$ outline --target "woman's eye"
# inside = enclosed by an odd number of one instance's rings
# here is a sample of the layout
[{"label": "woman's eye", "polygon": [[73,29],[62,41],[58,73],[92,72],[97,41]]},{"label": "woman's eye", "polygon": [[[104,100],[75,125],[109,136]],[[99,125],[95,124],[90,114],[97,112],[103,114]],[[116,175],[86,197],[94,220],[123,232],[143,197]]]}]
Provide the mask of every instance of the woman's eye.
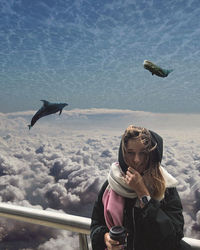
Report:
[{"label": "woman's eye", "polygon": [[134,155],[136,153],[134,152],[128,152],[128,155]]},{"label": "woman's eye", "polygon": [[145,157],[147,156],[147,153],[145,152],[140,152],[140,156]]}]

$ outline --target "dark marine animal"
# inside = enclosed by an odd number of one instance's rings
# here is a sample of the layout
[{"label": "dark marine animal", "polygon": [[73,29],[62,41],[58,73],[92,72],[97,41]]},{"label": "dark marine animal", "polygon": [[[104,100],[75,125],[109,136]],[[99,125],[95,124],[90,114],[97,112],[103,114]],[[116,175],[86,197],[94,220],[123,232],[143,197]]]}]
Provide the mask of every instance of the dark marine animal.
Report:
[{"label": "dark marine animal", "polygon": [[31,121],[31,123],[32,124],[28,125],[29,129],[30,130],[36,122],[36,121],[42,117],[55,113],[59,111],[60,111],[59,115],[61,115],[63,108],[69,104],[65,103],[51,103],[45,100],[40,100],[43,102],[43,106],[36,112]]},{"label": "dark marine animal", "polygon": [[154,74],[160,77],[164,77],[163,78],[168,76],[169,73],[173,71],[173,69],[164,69],[147,60],[144,60],[143,65],[145,69],[149,70],[152,74],[153,76]]}]

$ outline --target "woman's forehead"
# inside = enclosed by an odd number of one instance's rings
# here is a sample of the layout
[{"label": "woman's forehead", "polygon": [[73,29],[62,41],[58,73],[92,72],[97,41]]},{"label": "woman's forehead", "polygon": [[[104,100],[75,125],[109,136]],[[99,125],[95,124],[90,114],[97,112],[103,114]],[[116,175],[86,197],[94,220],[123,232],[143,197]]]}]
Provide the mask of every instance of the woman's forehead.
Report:
[{"label": "woman's forehead", "polygon": [[142,141],[138,139],[138,140],[133,139],[129,139],[127,143],[126,149],[137,150],[139,151],[147,149],[146,148],[146,146],[141,142]]}]

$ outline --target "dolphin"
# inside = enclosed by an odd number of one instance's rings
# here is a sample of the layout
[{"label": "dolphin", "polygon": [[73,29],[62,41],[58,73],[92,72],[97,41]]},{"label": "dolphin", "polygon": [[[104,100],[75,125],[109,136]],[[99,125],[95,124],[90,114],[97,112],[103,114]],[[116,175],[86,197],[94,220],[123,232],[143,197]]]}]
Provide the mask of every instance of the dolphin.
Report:
[{"label": "dolphin", "polygon": [[29,129],[30,130],[36,122],[36,121],[42,117],[55,113],[59,111],[59,115],[61,115],[63,108],[69,104],[65,103],[51,103],[45,100],[40,100],[43,102],[43,106],[38,110],[32,118],[31,123],[32,124],[28,125]]},{"label": "dolphin", "polygon": [[143,65],[145,69],[149,70],[152,74],[153,76],[154,74],[160,77],[164,77],[163,78],[168,76],[169,73],[173,71],[173,69],[164,69],[147,60],[144,60]]}]

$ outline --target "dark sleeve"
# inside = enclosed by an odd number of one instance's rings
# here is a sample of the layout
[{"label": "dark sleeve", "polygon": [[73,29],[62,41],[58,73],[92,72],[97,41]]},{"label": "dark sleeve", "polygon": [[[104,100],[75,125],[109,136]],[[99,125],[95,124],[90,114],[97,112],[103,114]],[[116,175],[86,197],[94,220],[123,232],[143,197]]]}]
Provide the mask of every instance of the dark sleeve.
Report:
[{"label": "dark sleeve", "polygon": [[183,236],[183,232],[184,220],[182,212],[182,206],[181,201],[176,188],[168,188],[165,194],[165,198],[161,202],[151,199],[149,203],[146,207],[142,209],[142,214],[141,218],[142,228],[144,235],[147,241],[152,247],[152,249],[163,250],[170,250],[179,249],[180,245],[180,241]]},{"label": "dark sleeve", "polygon": [[98,197],[94,205],[91,219],[90,234],[91,239],[92,247],[93,250],[102,250],[106,248],[106,246],[104,242],[104,234],[109,231],[106,225],[104,217],[104,209],[102,201],[102,197],[105,190],[108,184],[107,180],[103,185],[98,195]]}]

